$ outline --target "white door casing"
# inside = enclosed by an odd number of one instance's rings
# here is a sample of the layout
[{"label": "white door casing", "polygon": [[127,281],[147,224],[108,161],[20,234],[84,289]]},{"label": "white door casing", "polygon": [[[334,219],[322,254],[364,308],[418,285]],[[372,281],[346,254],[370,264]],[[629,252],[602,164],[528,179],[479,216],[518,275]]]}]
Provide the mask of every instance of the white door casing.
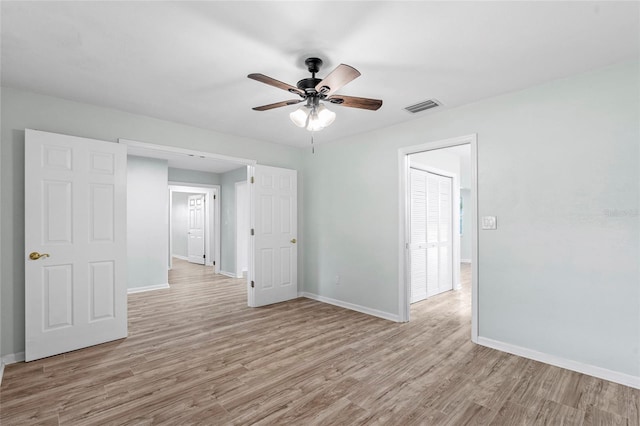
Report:
[{"label": "white door casing", "polygon": [[205,194],[188,195],[188,238],[187,251],[189,263],[205,264],[205,241],[204,237],[205,233],[205,207],[204,209],[205,198]]},{"label": "white door casing", "polygon": [[250,226],[249,213],[249,194],[247,181],[235,182],[236,208],[236,277],[241,278],[248,270]]},{"label": "white door casing", "polygon": [[254,235],[251,239],[249,278],[249,306],[257,307],[297,298],[297,171],[260,165],[255,165],[251,171],[255,182],[250,184],[251,223]]},{"label": "white door casing", "polygon": [[[126,147],[118,144],[27,129],[25,135],[25,358],[29,361],[127,337],[126,242]],[[42,257],[32,261],[30,253],[40,253]]]},{"label": "white door casing", "polygon": [[453,178],[411,167],[410,172],[410,266],[411,304],[431,296],[453,289],[453,245],[454,231],[452,226],[453,222]]},{"label": "white door casing", "polygon": [[[443,140],[426,142],[421,144],[402,147],[397,150],[398,170],[398,259],[398,309],[400,322],[410,321],[410,296],[411,292],[410,283],[410,253],[409,244],[411,240],[410,231],[410,200],[409,185],[410,155],[427,151],[466,145],[470,147],[470,162],[469,166],[470,178],[471,202],[466,205],[465,212],[470,219],[471,249],[471,339],[474,343],[478,343],[479,317],[478,295],[479,291],[478,244],[479,239],[478,230],[478,134],[470,134]],[[454,240],[454,264],[460,261],[459,232]],[[454,285],[456,289],[460,288],[460,274],[458,268],[454,268]],[[454,177],[454,199],[460,199],[456,189],[460,186]],[[454,209],[454,224],[458,221],[458,210]]]}]

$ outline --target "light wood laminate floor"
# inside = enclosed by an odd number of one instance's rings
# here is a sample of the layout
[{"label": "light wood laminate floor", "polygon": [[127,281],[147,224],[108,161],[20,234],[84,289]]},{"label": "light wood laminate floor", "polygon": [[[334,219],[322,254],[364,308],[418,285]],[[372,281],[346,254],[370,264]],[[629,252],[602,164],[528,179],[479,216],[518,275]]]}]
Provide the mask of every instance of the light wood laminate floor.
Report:
[{"label": "light wood laminate floor", "polygon": [[463,268],[464,290],[445,293],[411,306],[412,322],[399,324],[303,298],[259,309],[247,308],[245,282],[211,274],[209,269],[177,260],[170,275],[171,289],[129,295],[129,338],[33,362],[7,365],[0,392],[0,421],[1,425],[52,424],[78,425],[117,424],[317,424],[452,425],[475,424],[519,425],[549,424],[584,425],[640,425],[640,391],[472,344],[470,340],[470,309],[469,270]]}]

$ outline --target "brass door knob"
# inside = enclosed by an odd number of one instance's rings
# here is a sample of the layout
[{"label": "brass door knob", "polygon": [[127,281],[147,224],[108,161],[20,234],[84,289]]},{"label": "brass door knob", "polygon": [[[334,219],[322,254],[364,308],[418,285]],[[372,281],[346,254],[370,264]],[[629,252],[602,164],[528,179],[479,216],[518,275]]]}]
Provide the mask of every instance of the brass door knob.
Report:
[{"label": "brass door knob", "polygon": [[294,244],[298,241],[294,238],[289,241]]},{"label": "brass door knob", "polygon": [[41,258],[44,258],[49,257],[51,256],[47,253],[45,253],[41,254],[37,252],[33,252],[29,254],[29,258],[32,260],[37,260]]}]

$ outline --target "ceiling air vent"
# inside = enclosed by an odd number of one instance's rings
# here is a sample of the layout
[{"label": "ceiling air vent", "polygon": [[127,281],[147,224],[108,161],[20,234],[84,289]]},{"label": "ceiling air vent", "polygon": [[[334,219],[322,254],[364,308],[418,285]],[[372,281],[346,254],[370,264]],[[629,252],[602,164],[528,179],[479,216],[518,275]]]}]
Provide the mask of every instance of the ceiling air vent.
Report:
[{"label": "ceiling air vent", "polygon": [[417,104],[406,107],[405,110],[409,111],[411,113],[415,113],[429,109],[434,108],[440,105],[440,103],[436,100],[432,99]]}]

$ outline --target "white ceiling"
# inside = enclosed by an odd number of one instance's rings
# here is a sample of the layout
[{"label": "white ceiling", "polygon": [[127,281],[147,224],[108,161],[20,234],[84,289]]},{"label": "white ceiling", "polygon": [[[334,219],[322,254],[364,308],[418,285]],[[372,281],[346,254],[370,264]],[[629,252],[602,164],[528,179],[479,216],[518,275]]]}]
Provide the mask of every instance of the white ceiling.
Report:
[{"label": "white ceiling", "polygon": [[326,62],[318,77],[322,77],[341,62],[357,68],[363,75],[340,90],[341,94],[384,99],[383,107],[377,112],[332,106],[338,117],[332,126],[316,134],[316,142],[329,141],[436,113],[437,109],[412,115],[402,108],[430,98],[439,99],[445,109],[623,61],[638,60],[640,47],[640,2],[276,2],[156,2],[146,1],[82,2],[2,2],[2,84],[56,96],[178,122],[240,136],[298,146],[308,146],[309,132],[294,126],[287,117],[293,106],[262,112],[252,111],[252,107],[293,98],[291,94],[246,78],[249,73],[262,73],[293,85],[300,79],[309,76],[303,63],[307,56],[318,56]]}]

